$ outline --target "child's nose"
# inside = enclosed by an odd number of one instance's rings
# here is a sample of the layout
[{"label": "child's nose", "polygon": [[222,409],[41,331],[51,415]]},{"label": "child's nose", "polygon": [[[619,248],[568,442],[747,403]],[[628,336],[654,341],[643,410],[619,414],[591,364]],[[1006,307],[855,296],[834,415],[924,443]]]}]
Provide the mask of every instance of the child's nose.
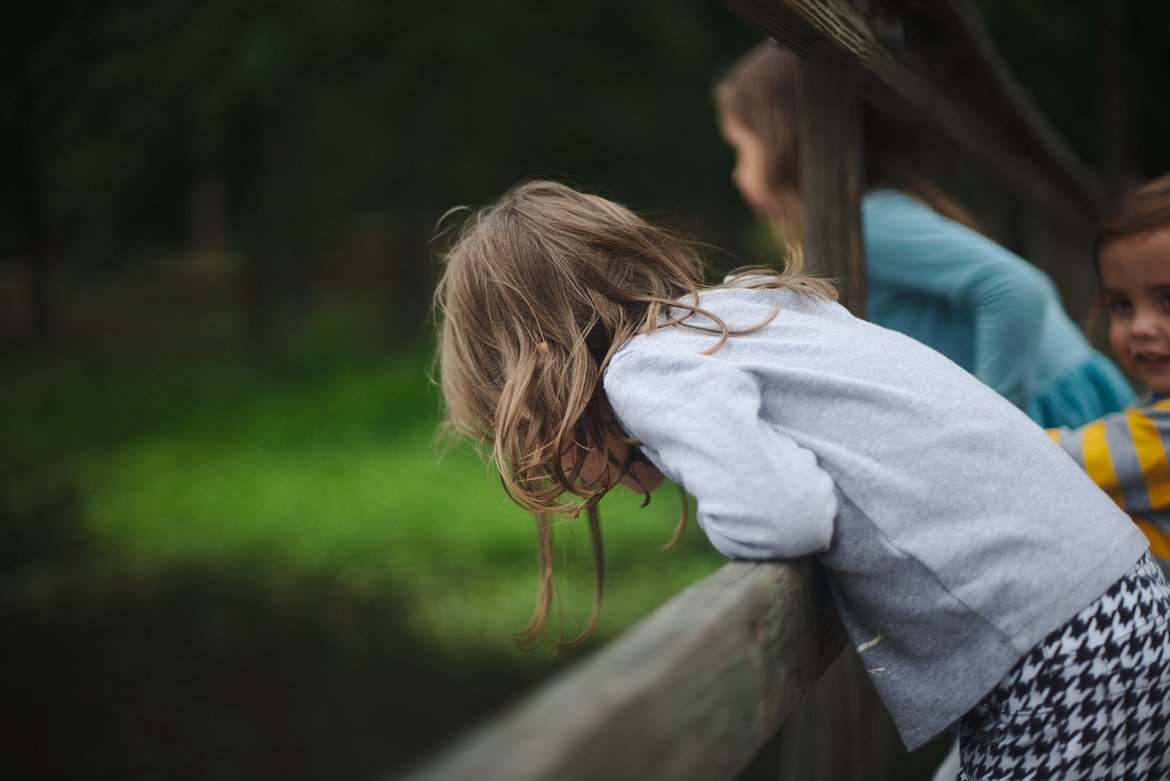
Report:
[{"label": "child's nose", "polygon": [[1135,336],[1147,337],[1157,335],[1160,325],[1158,314],[1145,307],[1139,307],[1136,312],[1131,324],[1131,333]]}]

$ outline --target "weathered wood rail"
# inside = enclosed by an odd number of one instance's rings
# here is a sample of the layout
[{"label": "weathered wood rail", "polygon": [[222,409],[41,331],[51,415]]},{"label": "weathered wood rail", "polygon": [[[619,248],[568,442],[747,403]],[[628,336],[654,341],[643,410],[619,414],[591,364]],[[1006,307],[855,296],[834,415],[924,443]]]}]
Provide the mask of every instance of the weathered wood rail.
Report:
[{"label": "weathered wood rail", "polygon": [[[730,564],[682,593],[581,665],[558,676],[520,704],[472,732],[405,777],[406,781],[657,779],[692,781],[735,778],[748,767],[754,777],[805,779],[881,779],[894,738],[892,728],[845,639],[818,565],[808,561],[783,564]],[[805,214],[804,251],[814,269],[842,281],[844,303],[863,315],[865,285],[859,212],[862,189],[862,103],[906,124],[929,130],[936,139],[967,156],[1030,209],[1045,214],[1061,236],[1087,232],[1104,201],[1102,188],[1028,99],[998,55],[971,0],[719,0],[723,5],[802,57],[802,162]],[[1027,254],[1061,257],[1065,247],[1041,242]]]},{"label": "weathered wood rail", "polygon": [[[936,143],[963,155],[993,179],[998,188],[1041,217],[1024,228],[1028,245],[1014,247],[1052,273],[1086,243],[1105,200],[1103,187],[1029,99],[995,49],[971,0],[719,0],[724,6],[802,57],[804,187],[806,207],[805,253],[816,270],[844,281],[842,300],[863,316],[864,280],[858,214],[862,183],[861,106],[863,102],[899,124],[928,130]],[[1081,287],[1090,281],[1082,274]]]},{"label": "weathered wood rail", "polygon": [[[847,641],[830,599],[824,573],[810,560],[788,563],[730,563],[671,599],[638,625],[581,664],[555,677],[529,698],[462,737],[428,763],[407,774],[401,781],[595,781],[599,779],[644,779],[690,781],[734,778],[753,761],[786,778],[881,778],[891,728],[852,653],[842,654]],[[778,741],[776,732],[795,709],[799,715]],[[771,750],[761,757],[761,749],[771,741]],[[816,685],[816,697],[804,697]]]},{"label": "weathered wood rail", "polygon": [[823,609],[829,600],[823,576],[810,561],[787,565],[732,563],[678,595],[630,631],[499,718],[479,728],[427,766],[408,777],[413,781],[506,779],[510,781],[624,779],[671,779],[700,781],[733,777],[771,736],[845,643],[835,611]]}]

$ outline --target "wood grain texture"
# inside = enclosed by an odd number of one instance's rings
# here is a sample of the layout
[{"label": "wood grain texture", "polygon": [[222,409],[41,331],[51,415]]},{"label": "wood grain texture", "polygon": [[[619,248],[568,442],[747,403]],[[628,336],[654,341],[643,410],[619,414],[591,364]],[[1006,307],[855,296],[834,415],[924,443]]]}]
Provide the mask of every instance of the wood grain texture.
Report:
[{"label": "wood grain texture", "polygon": [[844,635],[831,603],[823,573],[810,560],[786,564],[732,562],[679,595],[588,660],[556,678],[508,712],[471,733],[435,759],[404,778],[408,781],[506,779],[510,781],[650,778],[671,781],[708,781],[735,777],[844,646]]},{"label": "wood grain texture", "polygon": [[[1061,221],[1080,222],[1095,216],[1099,203],[1094,195],[1076,190],[1075,182],[1081,177],[1055,162],[1056,157],[1035,155],[1032,145],[1021,144],[1018,124],[994,121],[996,117],[1013,108],[1006,101],[994,101],[985,106],[971,97],[954,93],[954,87],[938,85],[928,63],[909,64],[915,56],[899,56],[885,41],[897,42],[897,24],[878,30],[872,28],[866,15],[844,0],[720,0],[728,9],[843,82],[854,85],[871,105],[896,121],[910,121],[940,134],[994,175],[1000,182]],[[954,45],[969,46],[969,41],[958,40]]]},{"label": "wood grain texture", "polygon": [[863,185],[863,142],[861,101],[852,85],[826,74],[813,64],[805,62],[800,69],[802,199],[804,204],[803,250],[809,270],[837,281],[841,300],[856,317],[865,318],[866,280],[860,216],[860,207]]}]

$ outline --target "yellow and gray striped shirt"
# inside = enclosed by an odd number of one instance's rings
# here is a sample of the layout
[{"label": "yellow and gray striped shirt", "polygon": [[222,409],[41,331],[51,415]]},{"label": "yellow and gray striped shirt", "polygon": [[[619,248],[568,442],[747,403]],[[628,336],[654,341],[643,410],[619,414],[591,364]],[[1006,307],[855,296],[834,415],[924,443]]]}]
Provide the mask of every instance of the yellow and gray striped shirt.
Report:
[{"label": "yellow and gray striped shirt", "polygon": [[1170,399],[1145,395],[1132,406],[1075,429],[1061,428],[1048,429],[1049,434],[1084,468],[1090,478],[1130,515],[1149,540],[1151,552],[1158,556],[1163,569],[1170,577],[1170,462],[1167,451],[1170,444]]}]

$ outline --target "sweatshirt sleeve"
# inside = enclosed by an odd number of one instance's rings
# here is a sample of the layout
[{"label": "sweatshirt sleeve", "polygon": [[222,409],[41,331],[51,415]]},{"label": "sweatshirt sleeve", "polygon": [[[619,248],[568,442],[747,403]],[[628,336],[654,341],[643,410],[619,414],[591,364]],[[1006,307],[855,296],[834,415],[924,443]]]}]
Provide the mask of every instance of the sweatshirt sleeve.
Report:
[{"label": "sweatshirt sleeve", "polygon": [[1060,428],[1048,429],[1049,434],[1124,511],[1137,516],[1170,509],[1170,465],[1167,458],[1166,442],[1170,439],[1170,400],[1164,400],[1145,407],[1134,407],[1104,417],[1076,429]]},{"label": "sweatshirt sleeve", "polygon": [[643,443],[642,450],[655,465],[696,499],[696,519],[714,546],[728,557],[755,560],[790,558],[826,550],[830,545],[837,506],[834,482],[818,465],[815,456],[761,418],[761,394],[755,377],[715,356],[683,352],[672,353],[645,351],[618,355],[607,370],[604,383],[609,402],[625,432]]}]

